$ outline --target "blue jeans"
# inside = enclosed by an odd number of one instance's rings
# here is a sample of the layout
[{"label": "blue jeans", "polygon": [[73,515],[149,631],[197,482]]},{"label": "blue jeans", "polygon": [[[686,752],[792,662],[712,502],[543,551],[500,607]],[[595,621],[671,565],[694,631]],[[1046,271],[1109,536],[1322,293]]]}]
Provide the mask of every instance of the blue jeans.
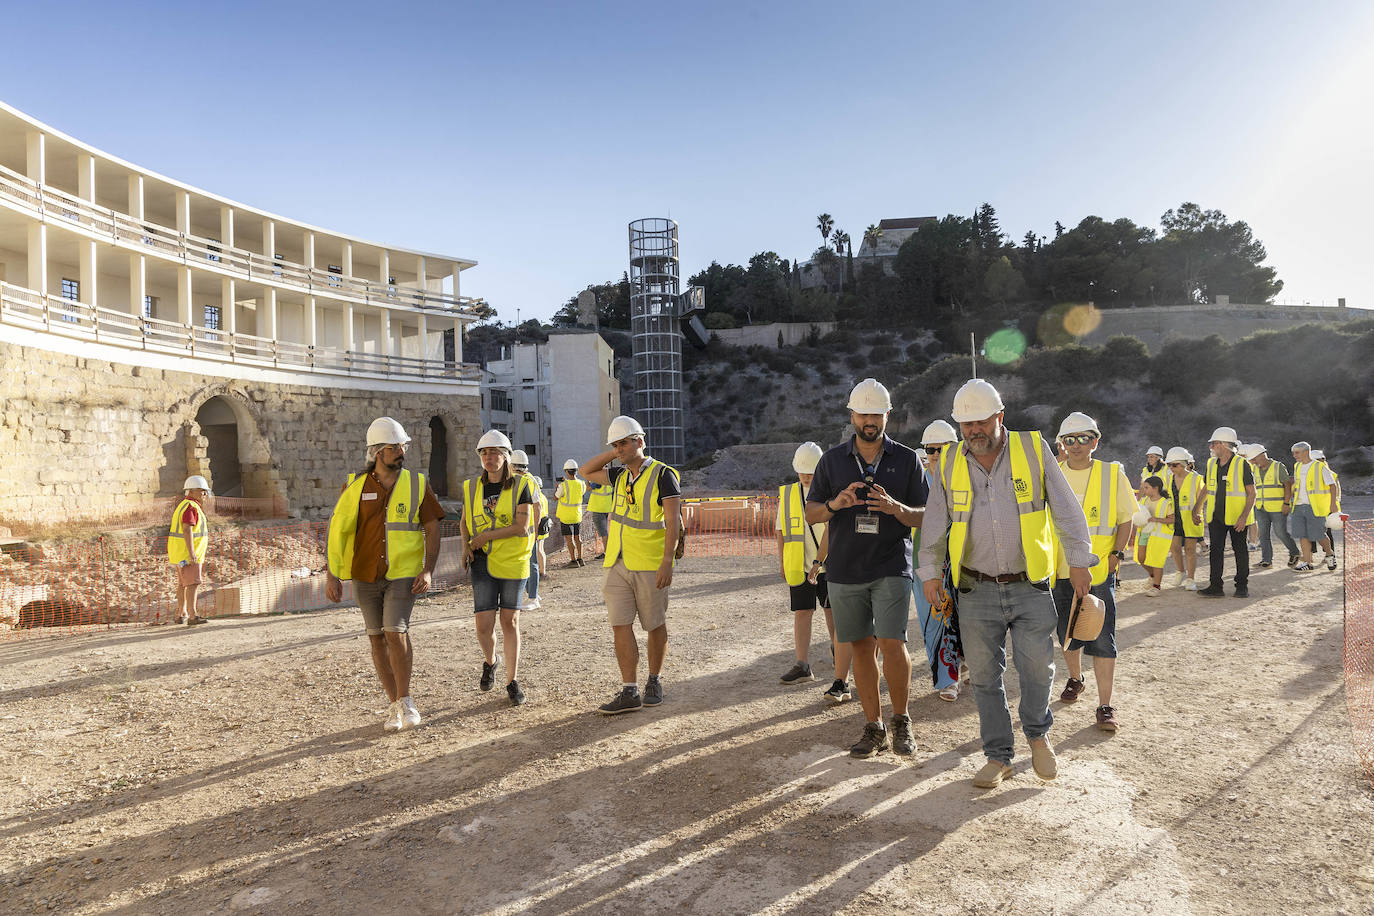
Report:
[{"label": "blue jeans", "polygon": [[1053,721],[1049,703],[1054,674],[1054,639],[1058,615],[1050,594],[1024,582],[1000,584],[964,578],[959,585],[958,612],[965,662],[969,670],[979,716],[984,755],[1007,766],[1013,758],[1014,740],[1003,678],[1006,670],[1005,638],[1010,630],[1013,656],[1020,683],[1019,714],[1023,732],[1028,740],[1044,739]]},{"label": "blue jeans", "polygon": [[1261,550],[1261,562],[1270,563],[1273,559],[1273,548],[1270,530],[1276,533],[1289,552],[1290,557],[1299,555],[1300,551],[1293,538],[1288,531],[1286,518],[1281,511],[1276,512],[1255,508],[1255,514]]},{"label": "blue jeans", "polygon": [[537,599],[538,595],[539,574],[538,565],[538,546],[536,545],[535,549],[531,552],[530,561],[530,573],[526,580],[525,590],[530,600]]}]

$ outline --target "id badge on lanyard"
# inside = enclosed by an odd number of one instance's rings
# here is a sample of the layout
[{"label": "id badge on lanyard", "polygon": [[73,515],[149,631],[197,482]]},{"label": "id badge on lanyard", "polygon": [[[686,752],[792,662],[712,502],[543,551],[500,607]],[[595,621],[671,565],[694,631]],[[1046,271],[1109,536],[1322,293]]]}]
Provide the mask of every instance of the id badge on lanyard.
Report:
[{"label": "id badge on lanyard", "polygon": [[[879,533],[879,518],[877,514],[871,511],[864,511],[855,516],[854,529],[856,534],[875,535]],[[865,499],[867,495],[867,487],[872,486],[875,481],[877,469],[882,455],[871,467],[865,467],[856,455],[855,459],[861,471],[865,485]]]}]

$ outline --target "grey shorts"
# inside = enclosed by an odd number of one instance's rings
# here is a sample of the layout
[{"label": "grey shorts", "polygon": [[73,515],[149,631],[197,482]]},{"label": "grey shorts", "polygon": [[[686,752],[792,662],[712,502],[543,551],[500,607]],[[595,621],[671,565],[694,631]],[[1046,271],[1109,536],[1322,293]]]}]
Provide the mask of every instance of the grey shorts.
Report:
[{"label": "grey shorts", "polygon": [[855,642],[873,636],[882,639],[906,640],[911,601],[911,580],[901,576],[891,576],[860,584],[827,583],[828,595],[831,603],[836,639],[841,642]]},{"label": "grey shorts", "polygon": [[1291,537],[1316,542],[1327,536],[1325,517],[1319,519],[1314,514],[1309,504],[1302,504],[1294,507],[1291,514],[1288,518],[1288,530]]},{"label": "grey shorts", "polygon": [[394,580],[382,580],[371,583],[353,580],[354,595],[363,614],[366,630],[369,635],[378,635],[384,632],[407,633],[416,596],[411,592],[415,577],[408,577]]}]

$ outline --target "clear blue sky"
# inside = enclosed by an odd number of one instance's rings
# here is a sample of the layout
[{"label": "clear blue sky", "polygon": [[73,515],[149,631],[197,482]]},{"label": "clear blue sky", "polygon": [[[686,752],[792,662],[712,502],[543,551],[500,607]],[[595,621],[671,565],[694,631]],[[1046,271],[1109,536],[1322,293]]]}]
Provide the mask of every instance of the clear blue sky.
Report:
[{"label": "clear blue sky", "polygon": [[988,200],[1013,238],[1093,215],[1157,225],[1163,211],[1188,199],[1250,223],[1286,285],[1279,300],[1374,307],[1374,262],[1366,229],[1374,202],[1374,5],[1358,2],[954,3],[412,3],[52,3],[31,5],[0,56],[0,99],[100,149],[203,188],[296,219],[393,244],[474,258],[480,266],[464,273],[464,293],[487,297],[505,319],[547,317],[589,283],[618,278],[626,266],[626,222],[637,217],[669,215],[680,222],[684,278],[713,260],[742,263],[760,249],[805,258],[819,243],[815,215],[826,210],[856,239],[879,218],[968,212]]}]

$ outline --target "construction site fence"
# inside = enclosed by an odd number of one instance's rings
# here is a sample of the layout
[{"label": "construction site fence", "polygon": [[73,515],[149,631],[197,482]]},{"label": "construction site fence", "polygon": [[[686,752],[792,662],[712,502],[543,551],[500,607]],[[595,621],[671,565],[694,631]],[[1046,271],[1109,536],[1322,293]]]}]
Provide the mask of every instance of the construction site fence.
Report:
[{"label": "construction site fence", "polygon": [[1374,520],[1363,519],[1345,523],[1343,548],[1344,624],[1343,659],[1347,704],[1355,748],[1366,778],[1374,784]]},{"label": "construction site fence", "polygon": [[[145,531],[116,533],[46,542],[12,541],[0,547],[0,638],[19,639],[172,623],[176,616],[176,569],[167,562],[167,533]],[[350,583],[346,582],[341,602],[330,602],[326,595],[327,521],[276,520],[245,525],[227,524],[222,517],[236,508],[233,502],[216,499],[202,584],[197,590],[196,613],[209,619],[253,615],[278,615],[354,604]],[[682,509],[687,558],[770,555],[775,552],[776,496],[684,499]],[[431,590],[449,590],[467,581],[460,554],[460,520],[449,517],[440,523],[441,547]],[[580,528],[584,556],[588,561],[605,550],[589,512]],[[566,549],[556,518],[544,548],[549,555]],[[168,520],[176,501],[168,499],[158,523]],[[559,561],[550,555],[547,568],[556,569]]]},{"label": "construction site fence", "polygon": [[[119,510],[102,512],[98,519],[84,521],[79,519],[70,523],[69,530],[147,527],[169,523],[173,510],[183,497],[173,496],[156,498]],[[205,502],[210,516],[233,520],[253,520],[286,519],[288,512],[284,498],[278,495],[269,497],[245,497],[211,496]],[[62,526],[43,526],[35,531],[29,531],[24,523],[7,522],[6,525],[20,537],[63,532]]]}]

